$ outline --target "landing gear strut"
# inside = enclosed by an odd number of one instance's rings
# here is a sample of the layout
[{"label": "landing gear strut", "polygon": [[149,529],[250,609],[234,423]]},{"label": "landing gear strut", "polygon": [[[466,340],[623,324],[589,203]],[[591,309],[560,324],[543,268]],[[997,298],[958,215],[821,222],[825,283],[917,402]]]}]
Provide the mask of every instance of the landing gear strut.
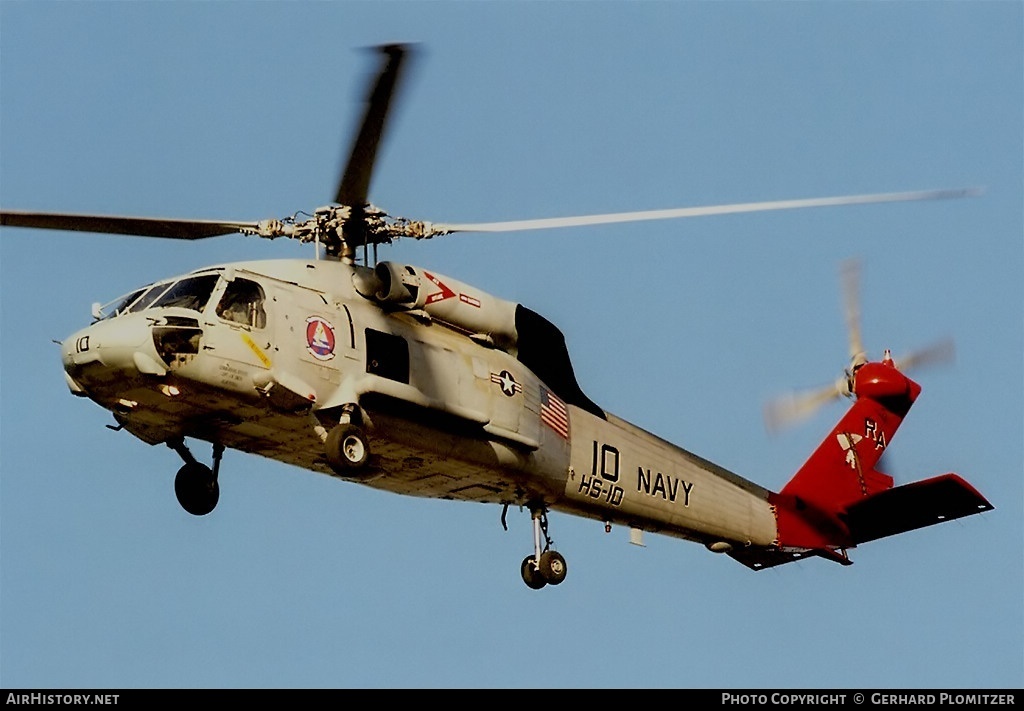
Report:
[{"label": "landing gear strut", "polygon": [[219,499],[219,485],[217,480],[220,462],[224,451],[224,446],[215,442],[213,446],[213,469],[197,461],[186,446],[183,439],[169,441],[167,445],[179,454],[185,463],[178,472],[175,478],[175,492],[179,503],[185,511],[196,516],[206,515],[216,507]]},{"label": "landing gear strut", "polygon": [[[530,505],[534,538],[534,553],[524,559],[521,565],[521,575],[527,586],[533,589],[541,589],[548,584],[557,585],[564,581],[567,573],[567,567],[566,562],[562,555],[551,549],[552,541],[548,534],[547,509],[542,505]],[[541,545],[542,536],[544,541],[543,549]]]}]

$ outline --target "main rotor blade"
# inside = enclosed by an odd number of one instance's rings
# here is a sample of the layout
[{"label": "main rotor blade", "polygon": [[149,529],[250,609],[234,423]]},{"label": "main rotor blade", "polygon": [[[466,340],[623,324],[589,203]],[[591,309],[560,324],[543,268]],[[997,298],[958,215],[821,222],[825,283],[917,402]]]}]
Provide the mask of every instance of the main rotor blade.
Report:
[{"label": "main rotor blade", "polygon": [[119,216],[43,213],[16,211],[2,211],[0,215],[0,226],[8,226],[99,233],[106,233],[190,240],[256,231],[259,226],[257,222],[246,222],[127,217]]},{"label": "main rotor blade", "polygon": [[730,204],[711,206],[601,214],[582,216],[482,223],[434,223],[430,225],[434,234],[442,234],[460,232],[503,232],[605,224],[767,211],[831,206],[910,201],[950,199],[980,195],[982,191],[978,188],[960,188],[841,196]]},{"label": "main rotor blade", "polygon": [[404,58],[408,51],[407,45],[394,44],[378,47],[383,63],[375,85],[367,98],[366,109],[357,135],[355,139],[335,197],[337,203],[359,209],[367,203],[367,195],[378,148],[384,132],[388,110],[397,87]]}]

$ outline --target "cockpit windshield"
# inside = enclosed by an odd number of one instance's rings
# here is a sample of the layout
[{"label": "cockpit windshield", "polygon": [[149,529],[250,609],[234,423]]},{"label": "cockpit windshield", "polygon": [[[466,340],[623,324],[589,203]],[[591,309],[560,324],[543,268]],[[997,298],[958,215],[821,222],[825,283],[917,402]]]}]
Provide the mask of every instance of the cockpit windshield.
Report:
[{"label": "cockpit windshield", "polygon": [[218,279],[218,274],[207,274],[199,276],[189,277],[173,282],[165,282],[138,289],[100,309],[100,320],[116,317],[125,313],[136,312],[153,307],[177,307],[201,311],[209,300]]},{"label": "cockpit windshield", "polygon": [[137,312],[146,309],[171,286],[171,283],[164,283],[154,285],[144,292],[144,294],[134,303],[129,306],[126,312]]},{"label": "cockpit windshield", "polygon": [[177,282],[166,291],[152,304],[152,308],[161,307],[176,307],[199,311],[203,309],[208,301],[219,277],[216,273],[182,279]]},{"label": "cockpit windshield", "polygon": [[129,307],[144,293],[153,287],[147,286],[132,292],[108,304],[101,306],[95,314],[99,320],[103,320],[111,318],[127,312]]}]

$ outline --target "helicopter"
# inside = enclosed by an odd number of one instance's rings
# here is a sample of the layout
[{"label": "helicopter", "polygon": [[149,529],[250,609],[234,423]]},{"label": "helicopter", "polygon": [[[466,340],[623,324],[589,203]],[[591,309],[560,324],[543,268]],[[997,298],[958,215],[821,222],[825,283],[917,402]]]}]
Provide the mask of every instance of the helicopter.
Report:
[{"label": "helicopter", "polygon": [[[226,449],[256,455],[342,480],[402,495],[501,505],[502,526],[510,506],[530,511],[533,546],[519,565],[524,584],[535,590],[564,582],[569,566],[550,535],[548,515],[557,512],[628,528],[635,543],[647,532],[692,541],[757,571],[813,556],[850,566],[848,551],[863,543],[994,509],[974,487],[953,472],[899,486],[877,466],[922,388],[903,371],[949,354],[945,345],[895,360],[887,349],[879,360],[869,360],[860,338],[855,266],[844,271],[851,362],[836,383],[773,407],[766,414],[774,425],[799,420],[827,401],[845,397],[854,403],[786,485],[776,493],[618,417],[590,400],[577,381],[563,333],[541,314],[443,274],[413,265],[377,260],[377,248],[400,239],[430,239],[456,233],[521,231],[776,210],[965,197],[978,191],[962,189],[865,194],[486,223],[438,223],[393,216],[368,201],[373,165],[413,46],[391,43],[375,48],[381,63],[368,88],[364,110],[332,203],[308,213],[258,221],[224,221],[0,210],[0,226],[192,240],[239,234],[269,239],[284,237],[315,246],[314,258],[241,261],[206,267],[144,285],[105,305],[93,304],[93,322],[60,342],[64,376],[70,392],[111,411],[116,426],[146,443],[167,446],[183,460],[173,480],[177,503],[194,517],[213,513],[220,498],[219,471]],[[209,466],[193,456],[188,440],[206,442],[213,450]]]}]

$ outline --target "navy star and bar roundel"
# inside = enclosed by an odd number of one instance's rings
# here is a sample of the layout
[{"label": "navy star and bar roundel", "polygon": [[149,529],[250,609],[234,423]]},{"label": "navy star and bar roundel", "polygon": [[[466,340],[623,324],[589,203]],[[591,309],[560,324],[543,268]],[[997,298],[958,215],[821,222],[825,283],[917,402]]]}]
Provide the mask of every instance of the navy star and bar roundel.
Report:
[{"label": "navy star and bar roundel", "polygon": [[490,373],[490,381],[498,385],[504,394],[509,397],[513,396],[518,392],[522,392],[522,387],[508,370],[504,370],[499,373]]}]

